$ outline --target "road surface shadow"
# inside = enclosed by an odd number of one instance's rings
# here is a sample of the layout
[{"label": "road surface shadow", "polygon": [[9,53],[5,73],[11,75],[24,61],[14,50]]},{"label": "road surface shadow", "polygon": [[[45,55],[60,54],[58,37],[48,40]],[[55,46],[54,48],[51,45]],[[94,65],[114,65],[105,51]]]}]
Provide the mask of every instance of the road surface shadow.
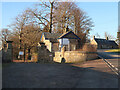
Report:
[{"label": "road surface shadow", "polygon": [[[99,55],[103,57],[105,58],[103,59],[120,59],[120,57],[116,57],[110,56],[114,54],[110,53],[106,53],[102,52],[104,53],[98,52],[98,56]],[[115,54],[113,55],[117,55],[119,54]]]},{"label": "road surface shadow", "polygon": [[[2,87],[5,88],[118,88],[118,77],[114,74],[109,73],[107,72],[103,72],[98,70],[94,70],[95,67],[90,67],[82,68],[84,67],[73,66],[73,64],[49,64],[31,63],[10,63],[12,64],[8,66],[10,67],[4,67],[2,70]],[[77,65],[79,65],[78,63]]]},{"label": "road surface shadow", "polygon": [[114,52],[105,52],[106,54],[115,55],[120,55],[120,53]]}]

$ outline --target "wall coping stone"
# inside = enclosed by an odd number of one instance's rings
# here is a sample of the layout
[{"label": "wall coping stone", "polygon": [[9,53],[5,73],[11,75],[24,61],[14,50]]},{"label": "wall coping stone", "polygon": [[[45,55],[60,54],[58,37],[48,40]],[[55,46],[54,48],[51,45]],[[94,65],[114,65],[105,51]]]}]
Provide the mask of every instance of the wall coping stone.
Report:
[{"label": "wall coping stone", "polygon": [[92,52],[80,51],[64,51],[67,53],[71,53],[69,52],[73,53],[71,52],[75,53],[79,53],[90,54],[94,54],[95,53],[96,54],[98,52]]}]

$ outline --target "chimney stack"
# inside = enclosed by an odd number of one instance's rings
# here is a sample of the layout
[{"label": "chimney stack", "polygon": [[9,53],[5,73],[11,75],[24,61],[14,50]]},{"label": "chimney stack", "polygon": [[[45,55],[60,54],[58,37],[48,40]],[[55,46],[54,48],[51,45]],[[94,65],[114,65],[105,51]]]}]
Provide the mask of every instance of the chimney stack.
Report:
[{"label": "chimney stack", "polygon": [[65,33],[69,31],[68,25],[65,29]]},{"label": "chimney stack", "polygon": [[107,40],[109,40],[107,36],[106,39]]},{"label": "chimney stack", "polygon": [[93,39],[95,39],[95,36],[93,36]]}]

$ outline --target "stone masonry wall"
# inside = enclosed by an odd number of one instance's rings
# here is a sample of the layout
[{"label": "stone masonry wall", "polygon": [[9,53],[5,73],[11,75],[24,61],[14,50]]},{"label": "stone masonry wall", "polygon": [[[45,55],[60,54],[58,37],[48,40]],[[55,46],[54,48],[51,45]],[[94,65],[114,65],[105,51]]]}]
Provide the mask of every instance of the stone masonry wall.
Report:
[{"label": "stone masonry wall", "polygon": [[[94,52],[92,53],[92,52],[88,52],[88,53],[87,52],[81,52],[81,51],[66,51],[64,52],[64,55],[62,55],[62,52],[55,52],[55,57],[54,57],[54,60],[55,62],[59,62],[60,63],[64,57],[65,63],[77,63],[77,62],[86,61],[88,60],[96,59],[98,55],[97,55],[97,53],[94,53]],[[63,57],[62,57],[63,56]]]}]

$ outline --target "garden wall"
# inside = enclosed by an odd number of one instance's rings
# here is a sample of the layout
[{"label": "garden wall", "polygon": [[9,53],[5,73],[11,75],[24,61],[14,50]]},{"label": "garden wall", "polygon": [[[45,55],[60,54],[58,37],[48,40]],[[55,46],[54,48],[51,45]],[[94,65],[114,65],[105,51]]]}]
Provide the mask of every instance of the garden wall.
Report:
[{"label": "garden wall", "polygon": [[62,62],[63,59],[65,63],[75,63],[84,61],[96,59],[98,56],[96,52],[91,52],[77,51],[67,51],[63,52],[55,52],[55,54],[54,61],[57,62]]}]

